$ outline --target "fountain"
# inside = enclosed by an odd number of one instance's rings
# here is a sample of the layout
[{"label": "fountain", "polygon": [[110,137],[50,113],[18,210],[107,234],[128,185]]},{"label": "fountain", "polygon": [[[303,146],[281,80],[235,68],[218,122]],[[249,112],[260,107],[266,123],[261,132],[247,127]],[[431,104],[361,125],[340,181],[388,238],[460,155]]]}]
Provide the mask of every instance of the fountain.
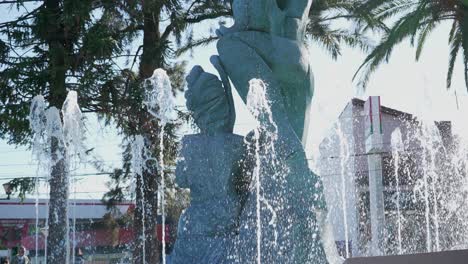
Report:
[{"label": "fountain", "polygon": [[47,139],[45,134],[46,130],[46,106],[45,101],[43,96],[39,95],[34,97],[31,103],[29,118],[30,127],[32,131],[33,135],[33,141],[32,148],[33,158],[38,164],[36,171],[35,186],[35,254],[35,258],[38,259],[39,237],[39,193],[40,175],[43,170],[46,171],[47,165],[44,161],[47,161],[48,159],[46,148]]},{"label": "fountain", "polygon": [[[218,47],[219,56],[212,56],[211,61],[221,78],[206,72],[199,66],[195,66],[187,77],[188,89],[186,93],[187,106],[200,130],[199,134],[185,136],[182,141],[181,158],[177,165],[176,176],[178,185],[191,190],[192,202],[180,219],[178,237],[173,254],[173,263],[340,263],[330,230],[327,224],[328,210],[324,200],[323,185],[320,178],[310,171],[304,151],[309,119],[309,110],[314,86],[306,49],[302,43],[305,20],[311,1],[285,1],[279,8],[274,1],[238,1],[233,2],[235,25],[231,28],[222,28],[216,32],[219,36]],[[369,253],[373,255],[417,253],[418,244],[406,252],[405,231],[409,225],[403,225],[401,188],[399,175],[401,143],[397,132],[394,137],[395,155],[393,172],[396,180],[397,234],[398,245],[396,253],[391,246],[385,211],[387,207],[384,198],[382,151],[384,147],[384,139],[379,100],[374,96],[364,107],[369,113],[365,122],[370,129],[364,135],[366,143],[359,154],[349,152],[356,142],[347,142],[344,131],[337,137],[340,142],[341,187],[339,199],[344,226],[344,257],[351,257],[350,237],[357,238],[351,229],[349,215],[351,201],[355,202],[354,188],[348,189],[347,184],[353,180],[347,171],[348,158],[362,156],[369,173],[372,238]],[[440,180],[436,167],[440,155],[436,154],[440,146],[440,138],[431,127],[416,131],[414,140],[427,147],[419,163],[424,164],[421,177],[413,177],[419,184],[422,196],[414,196],[417,206],[422,197],[426,231],[420,232],[417,225],[415,233],[426,235],[427,251],[441,250],[441,225]],[[232,102],[232,88],[235,88],[258,122],[258,127],[244,138],[233,134],[235,111]],[[355,263],[382,260],[350,258],[346,262]],[[433,247],[431,241],[433,234],[436,239]],[[405,191],[405,204],[408,195]]]},{"label": "fountain", "polygon": [[[70,166],[77,167],[82,157],[83,159],[85,150],[83,143],[84,128],[80,109],[78,105],[78,97],[76,91],[70,91],[61,109],[63,120],[58,109],[53,106],[46,110],[46,104],[44,98],[40,95],[33,98],[29,117],[30,125],[33,135],[33,156],[38,163],[36,179],[36,218],[35,222],[36,228],[35,240],[36,260],[38,257],[37,252],[39,241],[39,196],[38,189],[40,184],[39,179],[39,174],[45,172],[48,176],[54,170],[63,170],[67,178],[61,179],[60,190],[56,190],[60,195],[65,194],[66,199],[59,198],[54,200],[54,204],[47,204],[48,211],[52,211],[54,225],[60,221],[65,221],[65,226],[61,227],[66,241],[63,242],[67,262],[70,258],[70,251],[68,245],[70,245],[68,202],[68,196],[70,185]],[[45,236],[45,262],[47,263],[48,254],[47,249],[47,242],[48,236]],[[48,230],[49,226],[49,212],[47,212],[44,229]],[[50,146],[55,144],[56,148],[56,152],[51,152]],[[73,225],[73,238],[75,231]],[[47,177],[47,181],[52,180]]]},{"label": "fountain", "polygon": [[165,228],[166,220],[165,206],[166,208],[165,193],[166,190],[165,185],[165,180],[164,145],[164,133],[166,125],[171,119],[172,113],[175,108],[173,100],[172,89],[169,77],[165,71],[161,69],[156,69],[152,77],[146,80],[146,90],[144,103],[146,106],[150,114],[155,118],[159,120],[160,127],[159,140],[159,169],[161,176],[161,180],[158,191],[158,194],[160,198],[162,221],[162,260],[163,264],[166,263],[166,232]]},{"label": "fountain", "polygon": [[[312,70],[309,64],[308,51],[302,41],[312,0],[261,1],[257,0],[234,0],[233,7],[235,23],[233,27],[219,29],[218,55],[210,59],[219,76],[206,72],[199,66],[195,66],[187,77],[188,89],[185,95],[188,108],[201,133],[184,136],[176,170],[176,180],[179,187],[191,189],[191,203],[180,218],[178,237],[172,257],[172,263],[273,263],[340,263],[328,216],[333,206],[340,207],[339,218],[343,220],[344,254],[347,263],[387,263],[410,259],[414,262],[454,259],[466,256],[466,252],[450,252],[427,255],[371,258],[350,258],[355,253],[350,245],[354,238],[352,224],[355,219],[348,214],[355,190],[346,186],[350,180],[349,161],[359,154],[377,165],[368,171],[377,170],[382,161],[379,152],[384,142],[372,142],[376,145],[359,153],[352,153],[354,142],[349,141],[341,123],[337,127],[339,146],[339,181],[334,183],[339,197],[334,204],[325,204],[322,179],[310,170],[304,150],[309,124],[309,112],[314,88]],[[433,122],[411,122],[419,124],[416,131],[395,130],[391,137],[391,160],[395,194],[392,202],[396,209],[396,236],[385,224],[392,225],[392,218],[386,215],[383,196],[375,195],[371,198],[375,210],[381,210],[378,221],[372,223],[374,246],[369,252],[375,255],[416,253],[421,252],[418,243],[423,243],[426,252],[465,248],[468,237],[466,197],[468,193],[468,150],[457,143],[447,149],[439,130]],[[68,171],[73,158],[83,157],[81,113],[78,106],[76,93],[70,92],[62,110],[63,123],[57,108],[45,109],[43,97],[34,98],[31,112],[31,127],[34,132],[34,152],[38,160],[47,155],[48,167],[63,160]],[[138,135],[131,140],[132,168],[135,181],[141,181],[140,188],[134,192],[144,197],[143,171],[148,170],[148,163],[157,163],[161,178],[159,192],[162,221],[162,260],[166,263],[165,225],[166,217],[164,130],[173,109],[172,90],[167,73],[157,69],[151,78],[146,81],[145,105],[149,113],[159,121],[159,157],[152,157],[144,136]],[[232,133],[236,117],[232,92],[234,87],[258,123],[257,127],[245,137]],[[421,158],[415,161],[423,166],[415,172],[409,164],[409,142],[419,142]],[[142,240],[143,260],[146,253],[145,200],[141,199],[143,234],[137,234],[136,239]],[[415,204],[416,220],[412,223],[404,216],[408,200]],[[45,145],[49,145],[52,137],[65,154],[48,152]],[[423,240],[411,243],[409,236],[414,233],[423,236]],[[375,188],[381,179],[368,176]],[[404,189],[405,180],[414,181],[414,185]],[[373,126],[367,137],[375,141]],[[376,116],[371,100],[370,119]],[[396,237],[396,250],[388,242]],[[68,178],[64,192],[68,193],[70,184]],[[36,218],[36,230],[39,224]]]},{"label": "fountain", "polygon": [[[85,148],[83,144],[84,131],[84,127],[82,114],[78,104],[78,95],[76,91],[70,91],[62,107],[63,123],[63,136],[66,149],[67,159],[69,168],[68,179],[69,192],[76,187],[76,181],[72,181],[71,178],[70,172],[76,170],[79,166],[81,162],[85,157]],[[72,217],[72,236],[71,234],[72,243],[70,243],[70,234],[67,234],[67,245],[71,245],[71,259],[75,260],[76,238],[76,216],[74,212],[76,207],[74,204],[72,213],[68,213],[68,218]],[[67,253],[67,259],[70,259],[69,250]],[[67,200],[68,211],[69,211],[70,205]],[[71,232],[69,228],[67,232]],[[76,195],[75,200],[76,202]]]},{"label": "fountain", "polygon": [[396,198],[395,202],[397,209],[397,214],[398,236],[398,254],[403,254],[402,245],[402,234],[401,213],[400,206],[401,202],[400,195],[400,177],[399,173],[400,157],[400,152],[404,152],[404,145],[403,145],[401,132],[399,128],[398,128],[392,133],[391,138],[392,154],[394,161],[395,189],[396,187]]},{"label": "fountain", "polygon": [[342,124],[338,122],[337,129],[338,135],[338,139],[340,143],[340,165],[341,171],[340,175],[341,183],[341,202],[343,218],[344,228],[345,257],[348,258],[350,257],[349,240],[348,222],[347,197],[347,192],[346,187],[347,183],[346,179],[348,175],[348,170],[347,166],[349,161],[349,144],[347,139],[342,128]]},{"label": "fountain", "polygon": [[260,80],[254,79],[249,82],[249,94],[247,102],[247,107],[252,113],[255,119],[259,121],[259,125],[253,132],[252,142],[246,141],[248,148],[253,149],[253,158],[254,156],[252,181],[255,187],[256,226],[256,233],[257,237],[256,246],[257,251],[256,260],[258,264],[262,263],[262,251],[261,249],[263,244],[262,239],[262,210],[268,210],[267,215],[271,215],[268,225],[273,231],[274,235],[273,244],[275,245],[278,239],[277,220],[277,214],[264,193],[265,191],[262,185],[262,170],[267,166],[279,171],[272,177],[276,177],[283,171],[277,165],[278,160],[274,146],[277,139],[277,127],[273,120],[269,101],[266,95],[266,85]]},{"label": "fountain", "polygon": [[145,217],[146,217],[144,199],[144,189],[145,187],[143,177],[143,171],[148,168],[146,166],[147,157],[151,157],[145,145],[144,136],[138,135],[133,137],[131,144],[131,167],[133,175],[133,181],[132,186],[137,186],[136,182],[140,181],[139,190],[133,190],[140,193],[138,194],[142,197],[141,202],[138,206],[142,209],[142,217],[141,221],[142,229],[142,234],[135,234],[135,240],[141,240],[142,246],[142,258],[144,263],[146,259],[146,240],[145,236],[146,232]]},{"label": "fountain", "polygon": [[[142,210],[141,215],[141,234],[136,234],[135,238],[141,247],[134,250],[141,250],[142,254],[142,261],[146,263],[147,254],[150,249],[147,245],[146,239],[150,230],[147,225],[155,223],[154,219],[147,219],[148,199],[153,199],[145,194],[145,180],[145,173],[154,171],[153,168],[155,166],[160,175],[157,194],[158,200],[157,211],[162,217],[162,262],[166,264],[166,232],[165,228],[166,222],[166,185],[164,148],[165,128],[168,122],[172,120],[172,115],[174,110],[174,106],[171,83],[168,76],[165,71],[161,69],[157,69],[151,77],[145,80],[144,85],[144,98],[143,102],[148,112],[158,123],[159,127],[158,135],[159,141],[158,158],[154,157],[154,152],[155,148],[148,135],[137,135],[132,138],[130,143],[131,149],[131,170],[133,174],[132,188],[140,198],[140,202],[137,206]],[[133,188],[138,185],[138,189]]]},{"label": "fountain", "polygon": [[[319,177],[310,171],[304,150],[304,146],[309,122],[309,112],[313,91],[313,78],[308,61],[308,52],[302,41],[311,1],[286,1],[279,7],[276,1],[258,1],[240,0],[233,3],[235,23],[232,28],[222,28],[217,32],[220,37],[218,44],[219,57],[214,55],[211,60],[220,75],[220,80],[214,75],[206,72],[199,66],[194,67],[188,77],[187,106],[200,130],[201,134],[185,136],[182,142],[181,161],[177,164],[176,177],[179,186],[191,189],[192,203],[182,215],[179,226],[179,232],[173,255],[173,263],[328,263],[335,253],[332,247],[324,248],[322,234],[327,213],[322,190],[323,186]],[[232,133],[235,116],[230,81],[259,123],[259,127],[244,139]]]},{"label": "fountain", "polygon": [[[355,258],[346,259],[346,263],[464,263],[468,251],[457,251],[468,247],[465,241],[466,227],[463,223],[466,218],[458,213],[465,210],[462,205],[466,192],[462,191],[468,175],[464,169],[468,160],[462,144],[456,135],[452,135],[450,123],[446,122],[436,122],[429,120],[422,120],[412,117],[405,113],[398,117],[392,117],[391,109],[383,114],[379,111],[380,121],[384,120],[384,127],[389,134],[384,135],[382,143],[383,147],[375,155],[381,155],[382,162],[383,184],[384,220],[382,252],[378,254],[371,252],[370,256],[381,256],[379,257],[363,258],[365,251],[361,248],[357,248]],[[355,123],[353,134],[359,133],[360,121]],[[353,149],[352,155],[359,157],[361,154],[358,147]],[[371,174],[371,169],[376,167],[369,167],[369,178],[376,176]],[[358,187],[362,193],[364,185]],[[362,173],[358,167],[356,173]],[[363,136],[354,135],[355,139]],[[371,212],[370,218],[375,217]],[[360,219],[366,219],[365,215]]]}]

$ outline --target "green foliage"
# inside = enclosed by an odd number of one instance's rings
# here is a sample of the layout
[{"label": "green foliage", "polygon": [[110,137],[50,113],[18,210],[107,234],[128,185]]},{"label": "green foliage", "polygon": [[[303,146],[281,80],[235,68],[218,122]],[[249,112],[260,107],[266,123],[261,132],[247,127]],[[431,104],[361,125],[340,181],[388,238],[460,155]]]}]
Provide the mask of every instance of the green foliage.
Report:
[{"label": "green foliage", "polygon": [[[139,134],[144,135],[153,157],[159,157],[160,124],[150,116],[142,103],[144,95],[143,82],[156,68],[164,68],[171,77],[175,93],[184,89],[185,62],[177,61],[175,50],[191,41],[186,35],[190,26],[207,19],[214,19],[229,12],[227,3],[211,0],[148,0],[142,1],[116,0],[45,0],[25,3],[17,1],[13,6],[19,14],[15,19],[0,24],[0,138],[6,139],[13,144],[28,144],[31,140],[28,118],[30,100],[40,93],[54,106],[61,106],[67,90],[77,90],[82,111],[96,113],[109,124],[115,125],[124,137],[124,167],[115,169],[109,184],[110,191],[102,198],[110,206],[119,201],[133,197],[129,192],[131,179],[129,147],[131,137]],[[166,126],[164,142],[165,162],[169,168],[174,167],[178,142],[177,129],[184,120],[180,119]],[[161,176],[155,165],[144,175],[145,196],[135,204],[157,208],[157,200],[151,198],[158,191],[157,181]],[[176,220],[185,205],[186,192],[173,186],[173,177],[166,177],[166,184],[173,192],[167,193],[169,213]],[[19,179],[11,181],[22,197],[32,189],[30,182]],[[148,237],[147,246],[154,244],[154,238]],[[156,262],[154,258],[146,261],[150,263]],[[137,207],[134,217],[139,218]],[[0,7],[8,6],[0,1]],[[145,211],[151,219],[150,210]],[[169,169],[167,175],[173,174]]]},{"label": "green foliage", "polygon": [[[138,207],[144,207],[145,218],[157,219],[154,208],[160,208],[161,202],[154,199],[155,195],[158,191],[158,186],[162,179],[161,173],[152,161],[146,164],[149,169],[144,172],[140,180],[135,179],[135,175],[131,170],[131,147],[133,135],[144,135],[146,145],[152,157],[159,157],[160,152],[159,139],[161,128],[159,121],[150,116],[145,106],[142,102],[144,97],[144,79],[150,76],[156,68],[164,68],[170,77],[175,94],[185,88],[185,62],[176,61],[178,55],[175,51],[178,47],[186,45],[190,46],[192,40],[189,29],[192,24],[208,19],[216,18],[226,13],[226,6],[217,1],[208,0],[180,1],[173,0],[169,1],[149,0],[143,3],[138,1],[134,7],[135,11],[127,14],[134,23],[127,28],[141,33],[142,39],[138,39],[132,44],[138,47],[136,53],[130,57],[121,73],[106,84],[99,95],[104,103],[101,107],[107,109],[101,115],[109,121],[112,120],[124,137],[123,167],[115,169],[108,184],[110,191],[103,196],[103,200],[107,205],[110,211],[114,211],[114,206],[117,202],[131,198],[135,200],[137,207],[131,221],[135,226],[137,233],[141,233],[139,223],[143,211]],[[188,192],[177,187],[174,183],[174,170],[179,138],[177,132],[180,126],[185,123],[188,118],[186,113],[179,112],[179,118],[166,125],[164,129],[164,161],[166,165],[165,178],[166,216],[176,223],[182,211],[188,204]],[[152,244],[146,247],[154,248],[151,236],[144,238]],[[134,254],[134,259],[142,259],[138,250]],[[139,63],[138,72],[134,72],[134,66]],[[151,228],[152,222],[147,222],[146,228]],[[140,241],[136,241],[135,245],[138,249]],[[156,261],[148,259],[148,263]]]},{"label": "green foliage", "polygon": [[18,197],[22,200],[26,199],[26,194],[30,194],[31,193],[35,190],[36,186],[36,179],[34,178],[29,177],[25,178],[17,178],[10,181],[8,183],[13,195],[18,194]]},{"label": "green foliage", "polygon": [[[27,7],[19,0],[15,5],[20,15],[14,19],[0,24],[0,137],[14,144],[26,144],[30,142],[31,136],[29,129],[27,117],[29,113],[29,102],[35,95],[42,94],[49,101],[54,101],[51,92],[54,79],[59,77],[50,71],[52,66],[52,58],[56,50],[50,46],[52,40],[57,41],[64,47],[66,53],[62,55],[66,81],[64,89],[78,91],[80,99],[80,105],[84,111],[102,111],[97,106],[102,103],[96,100],[102,86],[120,73],[114,58],[122,55],[124,49],[137,35],[133,32],[125,32],[121,29],[129,23],[125,18],[126,5],[117,3],[113,1],[97,1],[85,0],[81,1],[65,0],[57,0],[60,4],[60,10],[50,10],[43,1],[28,1]],[[57,18],[59,25],[55,25],[50,14]],[[53,26],[60,28],[59,33],[52,30]],[[3,9],[10,4],[0,3]],[[58,106],[64,102],[57,102]]]},{"label": "green foliage", "polygon": [[373,49],[360,67],[355,76],[359,81],[359,85],[365,88],[369,81],[371,74],[375,72],[381,64],[389,60],[395,47],[405,40],[409,40],[411,44],[416,47],[416,62],[420,59],[425,44],[428,38],[435,28],[443,22],[448,21],[452,21],[452,27],[449,33],[448,41],[450,46],[449,61],[447,75],[447,90],[451,87],[453,74],[456,58],[461,49],[463,52],[463,64],[464,68],[466,85],[468,90],[468,7],[465,0],[439,0],[435,1],[431,0],[369,0],[361,7],[382,21],[392,21],[393,23],[389,30],[385,33],[380,43]]},{"label": "green foliage", "polygon": [[[372,48],[371,42],[367,34],[370,31],[382,31],[387,28],[381,21],[361,7],[363,0],[313,0],[309,15],[309,23],[306,30],[307,38],[316,44],[324,48],[335,61],[341,54],[343,45],[353,48],[358,48],[365,52]],[[197,39],[193,39],[193,35],[189,35],[189,41],[177,50],[177,54],[182,54],[195,48],[204,46],[217,40],[217,36],[210,36]],[[223,16],[229,17],[232,16],[232,12],[228,9]]]},{"label": "green foliage", "polygon": [[310,40],[322,47],[328,52],[333,59],[337,59],[341,54],[342,46],[345,45],[352,48],[358,48],[366,52],[372,47],[371,42],[367,34],[370,31],[380,31],[385,30],[385,25],[371,13],[361,7],[363,2],[362,0],[313,0],[309,15],[310,22],[307,27],[307,35]]}]

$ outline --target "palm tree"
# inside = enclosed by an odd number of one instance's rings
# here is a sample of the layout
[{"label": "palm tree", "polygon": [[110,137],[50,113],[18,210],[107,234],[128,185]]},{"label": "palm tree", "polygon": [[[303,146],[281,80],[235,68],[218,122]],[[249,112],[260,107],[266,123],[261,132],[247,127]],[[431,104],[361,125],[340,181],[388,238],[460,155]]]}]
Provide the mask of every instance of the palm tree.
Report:
[{"label": "palm tree", "polygon": [[452,27],[448,35],[448,40],[450,47],[449,62],[446,83],[448,90],[451,86],[454,67],[457,56],[460,50],[463,50],[463,60],[465,76],[465,84],[468,89],[468,0],[367,0],[367,2],[361,6],[362,10],[366,10],[378,19],[384,21],[391,19],[396,20],[392,26],[384,35],[380,43],[372,50],[358,70],[355,76],[359,81],[359,85],[365,88],[372,73],[375,72],[379,65],[384,62],[388,62],[394,48],[405,39],[409,39],[412,45],[416,46],[416,61],[418,61],[426,41],[431,32],[438,26],[446,21],[452,23]]},{"label": "palm tree", "polygon": [[[313,0],[309,15],[309,23],[306,29],[307,40],[322,47],[330,54],[333,59],[337,59],[341,54],[342,45],[346,45],[353,48],[358,48],[366,52],[372,47],[371,42],[365,33],[371,30],[381,30],[385,29],[385,25],[376,19],[371,14],[360,8],[365,1],[361,0]],[[176,52],[179,54],[189,51],[196,47],[203,46],[218,40],[218,36],[209,36],[200,39],[191,41],[188,45],[183,46]],[[231,11],[227,17],[233,16]],[[225,1],[226,5],[230,1]]]},{"label": "palm tree", "polygon": [[358,48],[365,52],[372,48],[372,42],[367,36],[367,31],[381,31],[386,29],[385,25],[372,14],[361,8],[365,1],[359,0],[314,0],[309,13],[309,17],[310,21],[307,28],[307,36],[309,40],[325,49],[330,54],[333,59],[337,59],[341,54],[341,50],[343,45],[354,48]]}]

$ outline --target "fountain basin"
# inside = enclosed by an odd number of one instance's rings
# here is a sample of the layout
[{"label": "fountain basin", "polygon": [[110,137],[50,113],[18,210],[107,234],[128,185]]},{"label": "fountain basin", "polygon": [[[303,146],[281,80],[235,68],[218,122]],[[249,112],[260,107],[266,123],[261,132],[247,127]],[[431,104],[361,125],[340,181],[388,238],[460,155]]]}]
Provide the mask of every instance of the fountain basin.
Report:
[{"label": "fountain basin", "polygon": [[410,255],[388,256],[375,257],[357,258],[352,258],[348,259],[343,263],[348,264],[464,264],[468,263],[468,250],[458,250],[456,251],[450,251],[429,253],[417,254]]}]

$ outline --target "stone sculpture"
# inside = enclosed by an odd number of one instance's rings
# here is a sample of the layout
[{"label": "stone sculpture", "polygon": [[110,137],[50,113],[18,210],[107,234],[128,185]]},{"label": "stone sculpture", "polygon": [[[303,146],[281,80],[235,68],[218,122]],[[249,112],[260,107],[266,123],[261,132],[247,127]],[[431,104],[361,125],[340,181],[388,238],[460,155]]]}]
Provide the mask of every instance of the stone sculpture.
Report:
[{"label": "stone sculpture", "polygon": [[[328,263],[321,237],[321,227],[318,215],[323,220],[326,211],[321,182],[318,177],[309,170],[304,148],[309,118],[309,111],[313,93],[313,75],[309,64],[308,51],[303,42],[311,0],[233,0],[234,27],[217,30],[220,37],[218,44],[219,57],[215,56],[211,60],[221,77],[221,81],[214,75],[205,72],[197,65],[187,77],[188,89],[186,96],[188,109],[192,111],[194,119],[201,131],[200,135],[186,136],[183,141],[182,160],[177,166],[176,175],[178,184],[191,189],[192,200],[191,205],[184,213],[181,220],[173,258],[174,263],[254,263],[260,261],[266,263]],[[250,143],[260,138],[244,138],[232,134],[235,115],[229,78],[245,103],[249,89],[249,80],[260,79],[266,84],[266,93],[271,105],[271,117],[276,124],[275,140],[267,143],[271,148],[263,147],[258,150],[261,158],[258,164],[252,164]],[[256,196],[250,177],[253,166],[259,166],[262,179],[261,197]],[[256,202],[258,197],[262,201],[259,218]],[[258,228],[262,230],[261,243],[257,243]],[[268,120],[257,120],[262,124]],[[275,150],[273,158],[271,149]]]},{"label": "stone sculpture", "polygon": [[[240,163],[244,154],[244,137],[232,134],[235,118],[233,101],[228,80],[224,78],[224,86],[215,75],[206,72],[199,66],[195,66],[187,77],[188,89],[186,93],[187,107],[192,113],[194,120],[202,134],[185,136],[182,141],[181,156],[176,168],[177,184],[183,188],[189,188],[191,192],[191,204],[181,217],[178,230],[180,230],[173,255],[173,263],[224,263],[227,258],[227,250],[232,244],[239,223],[238,219],[240,214],[240,198],[235,189],[236,176],[239,175]],[[212,63],[223,73],[217,57],[212,57]]]}]

